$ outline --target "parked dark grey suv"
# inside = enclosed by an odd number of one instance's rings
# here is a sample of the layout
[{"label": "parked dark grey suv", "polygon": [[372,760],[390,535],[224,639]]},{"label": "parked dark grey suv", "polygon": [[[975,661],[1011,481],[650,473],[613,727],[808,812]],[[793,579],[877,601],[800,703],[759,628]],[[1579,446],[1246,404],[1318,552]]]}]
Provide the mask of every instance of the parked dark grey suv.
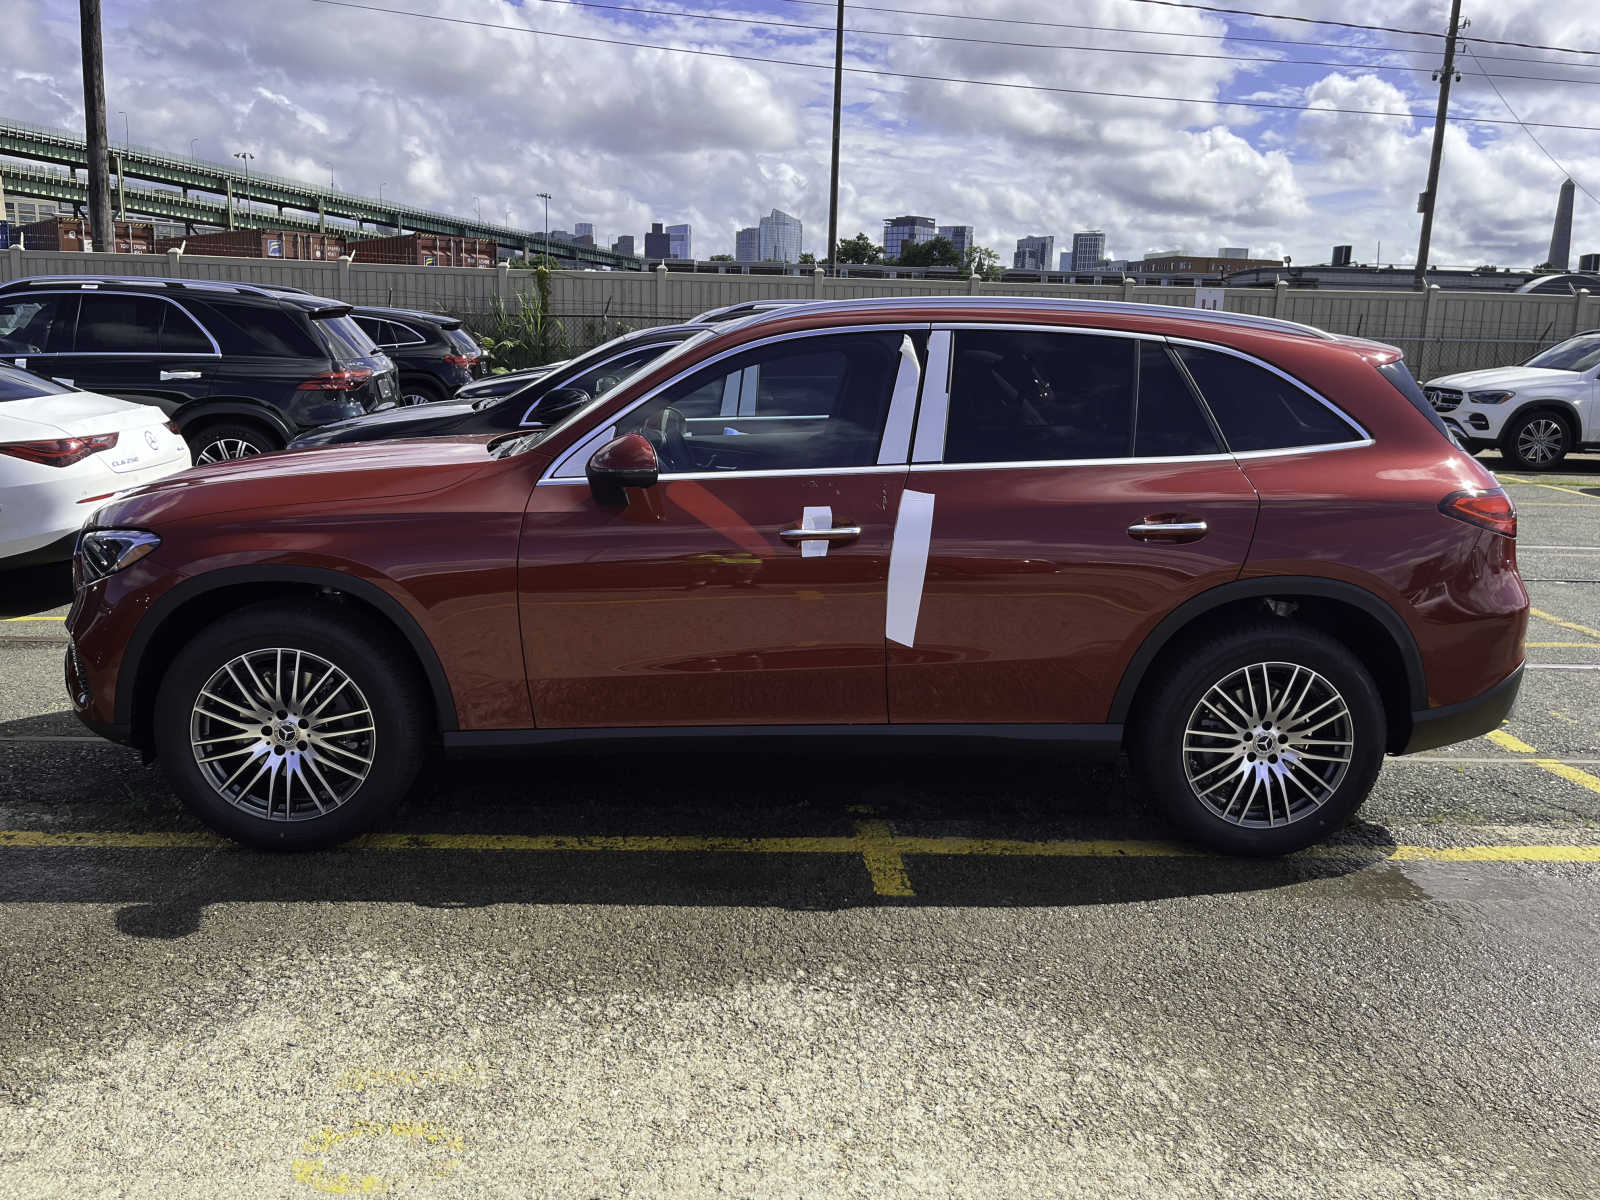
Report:
[{"label": "parked dark grey suv", "polygon": [[407,405],[435,402],[451,398],[459,387],[470,382],[486,368],[482,350],[458,318],[415,310],[357,305],[352,311],[355,321],[395,363],[399,374],[400,404]]},{"label": "parked dark grey suv", "polygon": [[197,464],[280,449],[301,432],[397,402],[399,393],[396,368],[353,319],[350,306],[303,292],[212,281],[78,275],[25,278],[0,286],[0,359],[78,388],[158,406],[170,415],[190,445]]}]

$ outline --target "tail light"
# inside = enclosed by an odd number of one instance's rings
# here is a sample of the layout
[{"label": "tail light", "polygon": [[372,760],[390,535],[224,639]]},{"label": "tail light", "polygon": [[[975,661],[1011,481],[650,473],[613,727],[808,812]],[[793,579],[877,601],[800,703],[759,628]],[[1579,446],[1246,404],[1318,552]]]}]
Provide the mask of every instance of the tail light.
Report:
[{"label": "tail light", "polygon": [[181,431],[175,421],[169,421],[165,423],[165,428],[170,432],[176,435],[181,435]]},{"label": "tail light", "polygon": [[306,380],[299,385],[297,390],[347,391],[359,388],[372,378],[373,372],[365,368],[347,368],[323,373]]},{"label": "tail light", "polygon": [[117,444],[119,435],[114,433],[59,439],[0,443],[0,453],[39,464],[60,467],[70,466],[96,453],[111,449]]},{"label": "tail light", "polygon": [[1445,497],[1438,505],[1439,511],[1445,515],[1510,538],[1517,537],[1517,519],[1514,506],[1502,488],[1496,488],[1485,491],[1456,491]]},{"label": "tail light", "polygon": [[450,365],[460,367],[470,367],[472,363],[476,361],[477,355],[453,354],[447,354],[443,356],[444,362]]}]

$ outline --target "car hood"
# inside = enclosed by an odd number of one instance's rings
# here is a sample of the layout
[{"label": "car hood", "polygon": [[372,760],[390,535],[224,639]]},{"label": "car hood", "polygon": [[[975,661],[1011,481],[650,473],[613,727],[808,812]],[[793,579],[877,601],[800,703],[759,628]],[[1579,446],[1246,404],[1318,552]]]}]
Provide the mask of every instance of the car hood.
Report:
[{"label": "car hood", "polygon": [[1580,383],[1582,378],[1577,372],[1522,366],[1508,366],[1457,373],[1429,380],[1424,386],[1469,389],[1503,388],[1509,390],[1530,387]]},{"label": "car hood", "polygon": [[493,461],[487,448],[491,435],[389,441],[260,455],[195,468],[120,495],[97,511],[90,522],[97,527],[158,528],[163,524],[252,509],[314,507],[323,509],[438,491],[468,478]]}]

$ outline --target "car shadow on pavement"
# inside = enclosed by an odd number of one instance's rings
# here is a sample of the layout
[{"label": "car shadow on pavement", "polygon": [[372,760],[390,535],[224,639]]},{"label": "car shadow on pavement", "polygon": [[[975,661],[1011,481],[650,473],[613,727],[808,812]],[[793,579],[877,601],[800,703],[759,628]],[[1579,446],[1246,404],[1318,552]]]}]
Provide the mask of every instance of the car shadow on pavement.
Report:
[{"label": "car shadow on pavement", "polygon": [[[525,759],[439,763],[424,776],[407,802],[369,842],[317,853],[264,853],[211,842],[165,795],[158,768],[141,765],[133,752],[95,746],[101,786],[71,785],[86,795],[53,795],[34,827],[134,834],[73,845],[0,845],[0,902],[119,904],[117,927],[132,937],[175,938],[197,931],[207,906],[235,903],[405,903],[446,909],[518,904],[716,906],[835,910],[877,906],[1072,907],[1263,891],[1346,877],[1384,861],[1395,843],[1382,826],[1357,825],[1339,835],[1338,850],[1275,860],[1231,859],[1201,854],[1169,841],[1170,831],[1143,805],[1123,768],[1073,766],[1044,751],[727,752],[707,747],[549,752]],[[1406,900],[1409,885],[1398,871],[1383,870],[1361,883],[1364,895]],[[28,774],[13,760],[6,771],[15,785]],[[157,835],[155,845],[125,845],[145,833]],[[119,778],[120,794],[106,794],[104,779]],[[14,722],[0,726],[0,735],[21,735]]]},{"label": "car shadow on pavement", "polygon": [[70,563],[60,562],[13,568],[0,568],[0,619],[31,615],[71,603],[73,596]]}]

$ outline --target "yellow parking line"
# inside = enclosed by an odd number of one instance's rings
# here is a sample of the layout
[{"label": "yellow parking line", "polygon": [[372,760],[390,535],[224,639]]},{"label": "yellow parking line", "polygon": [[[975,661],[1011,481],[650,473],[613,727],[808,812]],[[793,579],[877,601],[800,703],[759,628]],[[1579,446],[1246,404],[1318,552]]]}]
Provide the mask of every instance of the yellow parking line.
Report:
[{"label": "yellow parking line", "polygon": [[1591,642],[1524,642],[1525,648],[1600,649],[1600,643]]},{"label": "yellow parking line", "polygon": [[20,616],[10,618],[0,619],[6,622],[19,622],[48,621],[60,623],[64,623],[66,617],[48,616]]},{"label": "yellow parking line", "polygon": [[[1545,757],[1528,757],[1530,764],[1600,795],[1600,777],[1565,763]],[[1536,748],[1503,730],[1495,730],[1486,735],[1487,740],[1509,751],[1525,756],[1534,756],[1539,754]]]},{"label": "yellow parking line", "polygon": [[1565,620],[1537,608],[1530,608],[1530,615],[1563,628],[1584,634],[1595,639],[1600,639],[1600,630],[1581,624]]},{"label": "yellow parking line", "polygon": [[1592,497],[1587,493],[1571,488],[1545,482],[1501,476],[1502,481],[1524,486],[1533,486],[1565,493],[1585,498],[1593,502],[1600,502],[1600,498]]},{"label": "yellow parking line", "polygon": [[[1128,840],[1032,840],[895,834],[886,820],[858,821],[855,835],[793,837],[493,835],[479,834],[372,834],[353,840],[346,849],[362,851],[566,852],[649,853],[746,853],[779,855],[858,854],[867,859],[878,895],[912,896],[904,865],[905,855],[940,856],[1078,858],[1213,858],[1207,852],[1174,843]],[[1416,845],[1376,846],[1335,844],[1312,847],[1301,855],[1314,858],[1345,858],[1372,855],[1378,861],[1523,862],[1600,862],[1600,845],[1527,844],[1432,847]],[[106,849],[238,849],[225,839],[207,833],[181,832],[0,830],[0,847]],[[1537,759],[1536,764],[1548,769],[1564,765]],[[1598,790],[1600,779],[1586,776]]]}]

